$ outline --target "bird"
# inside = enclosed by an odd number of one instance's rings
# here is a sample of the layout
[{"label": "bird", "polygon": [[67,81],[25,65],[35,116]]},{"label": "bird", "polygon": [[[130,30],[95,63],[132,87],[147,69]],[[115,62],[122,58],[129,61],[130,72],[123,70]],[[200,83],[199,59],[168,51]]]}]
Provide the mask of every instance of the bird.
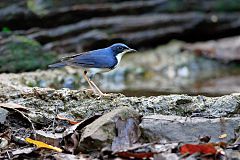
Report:
[{"label": "bird", "polygon": [[116,43],[108,47],[90,51],[84,52],[69,56],[61,58],[60,61],[57,62],[53,64],[49,65],[49,68],[59,68],[67,66],[75,66],[80,68],[83,72],[83,76],[84,78],[87,82],[93,92],[99,95],[100,97],[105,96],[109,96],[109,94],[106,94],[101,91],[97,86],[87,75],[87,74],[90,70],[93,76],[98,73],[101,73],[108,72],[116,68],[119,64],[123,55],[127,53],[134,52],[136,52],[136,50],[131,48],[126,45],[122,43]]}]

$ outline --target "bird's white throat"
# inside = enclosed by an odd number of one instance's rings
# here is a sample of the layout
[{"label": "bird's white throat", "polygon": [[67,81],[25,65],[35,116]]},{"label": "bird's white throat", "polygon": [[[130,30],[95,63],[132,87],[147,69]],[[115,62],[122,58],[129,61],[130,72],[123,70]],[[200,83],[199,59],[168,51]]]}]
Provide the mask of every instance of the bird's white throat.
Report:
[{"label": "bird's white throat", "polygon": [[128,52],[129,51],[126,51],[122,52],[118,54],[117,54],[116,58],[117,58],[118,63],[120,63],[121,59],[124,54]]}]

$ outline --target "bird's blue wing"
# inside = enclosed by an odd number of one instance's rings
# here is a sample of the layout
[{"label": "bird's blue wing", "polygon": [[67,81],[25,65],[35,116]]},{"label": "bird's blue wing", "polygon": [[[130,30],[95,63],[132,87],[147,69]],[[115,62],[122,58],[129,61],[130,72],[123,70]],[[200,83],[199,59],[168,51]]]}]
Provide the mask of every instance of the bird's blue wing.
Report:
[{"label": "bird's blue wing", "polygon": [[62,61],[65,62],[69,65],[79,66],[87,68],[112,68],[117,64],[117,60],[116,59],[111,52],[111,51],[104,49],[99,49],[101,50],[96,50],[88,52],[81,54],[76,55],[64,58]]}]

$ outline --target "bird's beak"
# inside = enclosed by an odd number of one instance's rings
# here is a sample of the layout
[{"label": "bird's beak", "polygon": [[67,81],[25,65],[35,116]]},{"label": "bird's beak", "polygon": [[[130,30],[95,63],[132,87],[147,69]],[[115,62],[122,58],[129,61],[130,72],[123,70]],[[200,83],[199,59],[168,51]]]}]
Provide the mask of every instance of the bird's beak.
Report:
[{"label": "bird's beak", "polygon": [[128,53],[133,52],[137,52],[137,50],[133,49],[132,50],[131,48],[127,50]]}]

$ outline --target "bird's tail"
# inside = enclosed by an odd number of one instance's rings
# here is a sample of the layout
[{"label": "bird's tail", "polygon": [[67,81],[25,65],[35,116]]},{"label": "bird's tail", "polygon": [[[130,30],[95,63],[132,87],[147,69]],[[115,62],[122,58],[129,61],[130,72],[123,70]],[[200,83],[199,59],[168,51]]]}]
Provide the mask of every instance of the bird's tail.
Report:
[{"label": "bird's tail", "polygon": [[66,63],[64,62],[57,62],[59,63],[55,63],[47,66],[50,68],[58,68],[66,66]]}]

